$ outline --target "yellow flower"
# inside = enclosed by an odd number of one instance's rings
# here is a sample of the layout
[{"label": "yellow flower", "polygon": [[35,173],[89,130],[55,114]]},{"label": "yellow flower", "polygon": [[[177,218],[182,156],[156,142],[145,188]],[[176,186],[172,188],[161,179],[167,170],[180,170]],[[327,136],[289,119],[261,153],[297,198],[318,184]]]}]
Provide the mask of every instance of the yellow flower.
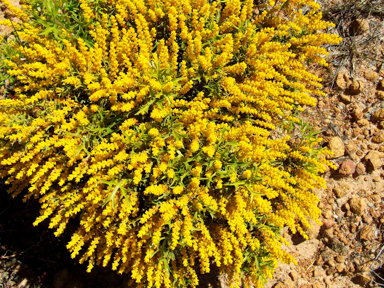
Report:
[{"label": "yellow flower", "polygon": [[195,177],[194,179],[193,177],[190,184],[191,188],[196,188],[198,187],[200,183],[199,179]]},{"label": "yellow flower", "polygon": [[183,187],[181,186],[176,186],[173,190],[173,194],[177,194],[175,195],[180,194],[181,194],[183,190]]},{"label": "yellow flower", "polygon": [[247,179],[251,177],[252,176],[252,172],[249,170],[247,170],[243,172],[243,178]]},{"label": "yellow flower", "polygon": [[157,137],[159,135],[159,131],[155,128],[151,128],[148,133],[150,135],[153,137]]},{"label": "yellow flower", "polygon": [[168,169],[167,172],[167,176],[172,179],[174,178],[175,174],[174,170],[172,169]]},{"label": "yellow flower", "polygon": [[217,169],[221,169],[222,167],[222,162],[218,160],[217,159],[214,163],[214,167]]}]

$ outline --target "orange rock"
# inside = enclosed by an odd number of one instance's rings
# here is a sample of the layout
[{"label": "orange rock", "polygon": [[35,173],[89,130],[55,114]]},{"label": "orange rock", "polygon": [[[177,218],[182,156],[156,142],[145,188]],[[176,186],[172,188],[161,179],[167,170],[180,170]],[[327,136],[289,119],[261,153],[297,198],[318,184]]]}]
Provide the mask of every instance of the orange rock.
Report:
[{"label": "orange rock", "polygon": [[374,238],[375,234],[375,228],[369,225],[365,225],[367,226],[364,226],[361,232],[360,237],[361,239],[366,240],[370,240]]},{"label": "orange rock", "polygon": [[370,151],[365,157],[364,159],[368,162],[369,167],[373,170],[375,170],[379,169],[382,165],[381,156],[382,158],[382,153],[381,153],[377,151]]},{"label": "orange rock", "polygon": [[375,121],[383,121],[384,119],[384,108],[381,109],[375,112],[372,116],[372,120]]},{"label": "orange rock", "polygon": [[344,155],[345,151],[344,145],[342,139],[338,137],[332,137],[329,142],[328,145],[329,149],[333,152],[333,155],[328,156],[329,159],[335,159],[340,157]]},{"label": "orange rock", "polygon": [[381,130],[380,132],[376,132],[372,138],[372,142],[374,143],[378,143],[376,144],[384,142],[384,134]]},{"label": "orange rock", "polygon": [[376,95],[376,97],[380,100],[384,100],[384,91],[377,91],[375,95]]},{"label": "orange rock", "polygon": [[364,89],[364,85],[362,81],[358,80],[354,80],[356,81],[353,81],[349,88],[350,93],[356,95],[360,94],[363,90]]},{"label": "orange rock", "polygon": [[379,77],[378,73],[375,72],[371,70],[367,70],[366,72],[365,70],[364,76],[366,79],[372,82],[375,82]]},{"label": "orange rock", "polygon": [[351,198],[349,202],[350,208],[352,212],[358,215],[362,215],[365,210],[366,210],[367,204],[363,197],[354,197],[352,198]]},{"label": "orange rock", "polygon": [[348,88],[351,83],[351,82],[348,75],[344,73],[340,72],[339,72],[336,79],[336,86],[340,89],[344,90]]},{"label": "orange rock", "polygon": [[366,173],[366,169],[363,163],[362,164],[361,162],[357,164],[356,168],[356,172],[360,175],[365,175]]},{"label": "orange rock", "polygon": [[345,160],[340,167],[339,172],[341,174],[345,176],[352,175],[354,172],[355,174],[355,165],[354,161],[350,160]]},{"label": "orange rock", "polygon": [[359,120],[363,118],[364,116],[364,114],[361,108],[359,107],[355,107],[354,111],[353,109],[353,114],[351,115],[355,118],[353,119]]}]

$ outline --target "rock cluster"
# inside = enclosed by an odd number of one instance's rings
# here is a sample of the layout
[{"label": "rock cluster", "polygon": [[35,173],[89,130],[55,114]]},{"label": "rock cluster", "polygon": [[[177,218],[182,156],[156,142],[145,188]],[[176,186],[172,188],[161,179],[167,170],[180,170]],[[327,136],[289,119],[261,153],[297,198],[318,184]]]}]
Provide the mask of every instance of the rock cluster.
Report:
[{"label": "rock cluster", "polygon": [[[362,67],[352,75],[342,70],[335,78],[334,88],[326,90],[327,96],[318,98],[316,111],[308,118],[318,130],[323,131],[324,145],[334,153],[327,158],[335,164],[338,170],[326,172],[327,188],[316,193],[321,199],[319,206],[322,212],[321,217],[322,225],[320,229],[316,225],[307,230],[309,241],[298,241],[295,236],[286,233],[287,239],[292,242],[294,255],[300,256],[299,267],[292,267],[281,268],[281,281],[268,287],[329,287],[333,288],[344,287],[373,287],[373,280],[379,280],[372,270],[377,268],[376,273],[384,279],[384,270],[380,267],[384,260],[384,253],[377,259],[384,240],[384,119],[384,73],[371,68]],[[353,23],[356,36],[367,33],[369,27],[368,22],[359,20]],[[312,255],[307,251],[316,251]]]}]

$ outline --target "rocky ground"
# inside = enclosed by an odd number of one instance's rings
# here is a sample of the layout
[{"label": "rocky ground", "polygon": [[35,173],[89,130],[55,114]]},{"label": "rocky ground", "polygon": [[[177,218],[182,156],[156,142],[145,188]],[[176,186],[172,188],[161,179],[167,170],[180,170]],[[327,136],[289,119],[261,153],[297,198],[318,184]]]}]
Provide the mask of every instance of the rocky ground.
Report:
[{"label": "rocky ground", "polygon": [[[322,226],[315,224],[309,232],[310,239],[306,241],[298,236],[290,234],[288,230],[283,231],[285,237],[291,244],[287,249],[297,258],[298,265],[280,265],[273,280],[268,282],[266,288],[298,287],[302,288],[311,287],[384,287],[384,271],[382,266],[384,261],[384,172],[383,168],[384,148],[384,24],[384,1],[344,1],[321,0],[325,18],[337,25],[331,32],[339,34],[344,40],[340,45],[326,47],[330,53],[328,57],[330,64],[328,68],[312,67],[313,71],[324,79],[324,89],[326,96],[317,98],[317,107],[306,109],[305,116],[320,133],[323,138],[323,145],[335,152],[331,159],[339,169],[323,174],[327,181],[327,188],[315,192],[321,199],[319,206],[322,210]],[[87,274],[84,267],[71,260],[65,248],[68,239],[57,239],[42,225],[37,228],[31,225],[39,211],[0,192],[0,287],[53,287],[57,288],[114,287],[126,287],[130,276],[117,276],[108,269],[95,268],[91,274]],[[202,276],[201,287],[228,287],[222,277],[219,281],[214,272],[210,275]],[[4,9],[0,14],[0,18],[9,16]]]},{"label": "rocky ground", "polygon": [[340,45],[328,47],[330,66],[326,69],[313,68],[316,74],[325,80],[326,97],[318,97],[317,107],[306,109],[307,118],[321,133],[324,145],[335,153],[330,159],[339,167],[336,171],[328,171],[324,176],[327,181],[327,188],[316,192],[321,200],[319,206],[322,210],[322,227],[314,224],[310,232],[310,240],[306,241],[286,232],[285,235],[292,245],[287,248],[299,260],[297,266],[281,266],[267,287],[384,287],[383,258],[384,244],[383,238],[384,226],[384,175],[383,170],[384,146],[384,44],[383,15],[381,10],[375,8],[384,7],[383,1],[332,1],[323,1],[324,15],[337,25],[332,31],[345,38]]}]

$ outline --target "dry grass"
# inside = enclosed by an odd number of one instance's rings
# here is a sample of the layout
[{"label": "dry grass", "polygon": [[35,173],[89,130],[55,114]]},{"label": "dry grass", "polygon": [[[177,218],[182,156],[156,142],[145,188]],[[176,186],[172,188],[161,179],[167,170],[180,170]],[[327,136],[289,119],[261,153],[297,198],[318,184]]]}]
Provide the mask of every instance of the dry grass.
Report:
[{"label": "dry grass", "polygon": [[[328,61],[338,68],[336,72],[331,74],[328,80],[331,88],[337,74],[342,68],[347,68],[353,76],[356,65],[360,65],[362,61],[368,60],[372,66],[376,66],[378,70],[384,68],[384,61],[383,56],[377,48],[384,43],[384,21],[384,0],[376,0],[372,1],[362,0],[351,0],[335,2],[331,0],[320,0],[323,10],[323,18],[328,21],[335,23],[335,28],[332,28],[330,32],[337,34],[343,38],[343,42],[338,45],[329,45],[327,48],[330,54]],[[369,27],[369,31],[361,35],[357,35],[351,24],[355,19],[368,19]]]}]

